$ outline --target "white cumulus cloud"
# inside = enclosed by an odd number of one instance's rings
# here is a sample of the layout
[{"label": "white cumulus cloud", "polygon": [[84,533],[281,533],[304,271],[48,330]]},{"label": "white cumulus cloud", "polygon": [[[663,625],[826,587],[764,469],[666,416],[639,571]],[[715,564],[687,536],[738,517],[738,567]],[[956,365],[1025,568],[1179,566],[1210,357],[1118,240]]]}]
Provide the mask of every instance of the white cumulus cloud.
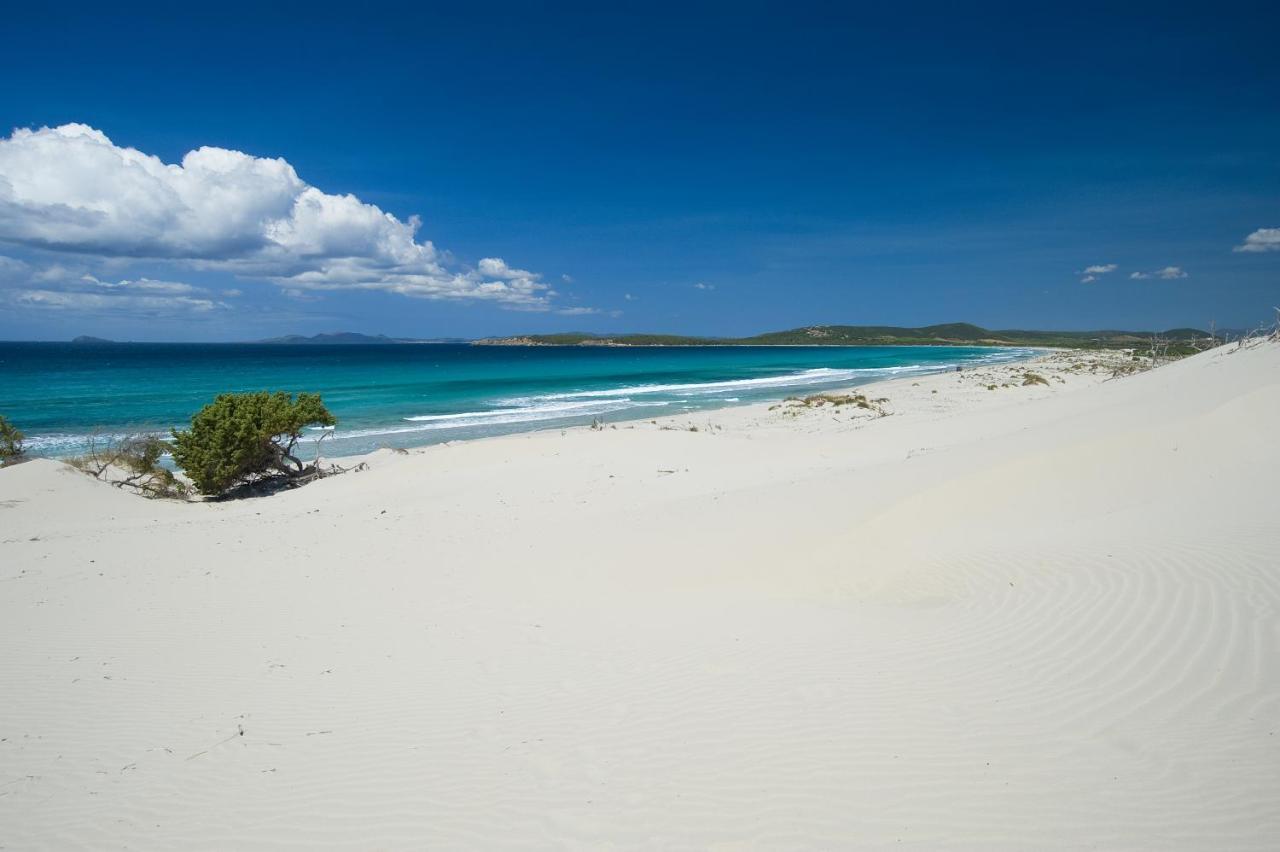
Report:
[{"label": "white cumulus cloud", "polygon": [[1167,280],[1172,280],[1181,279],[1189,277],[1187,273],[1182,268],[1175,266],[1168,266],[1159,270],[1148,272],[1139,271],[1131,274],[1129,279],[1140,280],[1154,279]]},{"label": "white cumulus cloud", "polygon": [[1099,276],[1113,272],[1118,268],[1117,264],[1112,263],[1110,264],[1100,264],[1088,266],[1077,274],[1081,275],[1080,283],[1091,283],[1097,281]]},{"label": "white cumulus cloud", "polygon": [[329,194],[303,181],[288,162],[215,147],[202,147],[185,154],[180,163],[169,163],[133,148],[117,146],[103,132],[80,123],[51,128],[19,129],[0,141],[0,241],[48,251],[102,257],[159,259],[271,281],[287,291],[354,289],[386,291],[416,298],[487,301],[512,310],[552,310],[555,293],[535,272],[509,267],[501,258],[485,258],[473,269],[461,268],[417,233],[421,223],[416,216],[404,221],[350,194]]},{"label": "white cumulus cloud", "polygon": [[1233,252],[1257,252],[1280,251],[1280,228],[1260,228],[1249,234],[1241,245],[1234,247]]}]

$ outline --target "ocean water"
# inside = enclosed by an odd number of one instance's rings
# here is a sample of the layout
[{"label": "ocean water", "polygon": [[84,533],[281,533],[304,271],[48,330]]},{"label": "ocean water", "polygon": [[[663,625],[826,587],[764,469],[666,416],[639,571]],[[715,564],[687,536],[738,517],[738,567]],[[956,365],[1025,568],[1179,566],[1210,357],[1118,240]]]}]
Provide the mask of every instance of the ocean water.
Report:
[{"label": "ocean water", "polygon": [[340,423],[324,443],[325,456],[360,454],[383,446],[404,447],[591,422],[594,417],[606,422],[684,413],[866,383],[881,378],[954,369],[955,365],[1017,360],[1033,354],[1033,350],[974,347],[691,347],[667,348],[559,347],[503,347],[448,345],[81,344],[0,342],[0,412],[26,433],[28,451],[38,455],[67,455],[82,451],[89,435],[114,436],[186,426],[192,414],[222,391],[274,390],[319,392]]}]

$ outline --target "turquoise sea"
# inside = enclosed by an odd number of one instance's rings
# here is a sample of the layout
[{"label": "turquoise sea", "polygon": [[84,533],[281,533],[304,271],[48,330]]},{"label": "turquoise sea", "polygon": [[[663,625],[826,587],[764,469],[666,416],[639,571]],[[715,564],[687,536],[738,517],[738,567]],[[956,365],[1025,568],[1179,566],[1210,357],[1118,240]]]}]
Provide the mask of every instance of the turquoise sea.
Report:
[{"label": "turquoise sea", "polygon": [[691,412],[865,383],[886,377],[953,369],[956,365],[1021,359],[1034,350],[969,347],[722,347],[635,348],[589,347],[504,347],[453,345],[91,344],[0,342],[0,412],[27,434],[30,453],[63,456],[81,451],[88,436],[159,432],[186,425],[191,415],[220,392],[256,390],[319,391],[340,422],[325,444],[325,455],[357,455],[384,446],[402,447],[592,422],[593,417],[609,422]]}]

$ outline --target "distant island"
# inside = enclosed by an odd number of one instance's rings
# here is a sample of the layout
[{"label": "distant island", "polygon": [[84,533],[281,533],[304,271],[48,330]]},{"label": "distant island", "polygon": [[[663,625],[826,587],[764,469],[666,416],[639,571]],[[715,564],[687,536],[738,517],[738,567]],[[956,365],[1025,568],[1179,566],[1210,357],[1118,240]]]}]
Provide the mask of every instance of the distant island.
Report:
[{"label": "distant island", "polygon": [[1210,337],[1208,332],[1190,328],[1180,328],[1157,332],[1109,330],[1078,331],[988,330],[965,322],[916,327],[819,325],[738,338],[724,338],[653,334],[599,335],[579,332],[486,338],[474,341],[472,345],[531,346],[782,346],[963,345],[1076,347],[1126,348],[1149,344],[1154,336],[1173,342],[1186,342]]},{"label": "distant island", "polygon": [[81,335],[72,339],[70,343],[77,344],[108,344],[113,343],[116,341],[89,335]]},{"label": "distant island", "polygon": [[309,336],[299,335],[290,335],[254,341],[253,342],[263,344],[305,345],[314,344],[362,345],[368,344],[464,344],[471,341],[458,338],[424,339],[406,338],[394,338],[383,335],[369,335],[351,332],[338,332],[334,333],[322,333]]}]

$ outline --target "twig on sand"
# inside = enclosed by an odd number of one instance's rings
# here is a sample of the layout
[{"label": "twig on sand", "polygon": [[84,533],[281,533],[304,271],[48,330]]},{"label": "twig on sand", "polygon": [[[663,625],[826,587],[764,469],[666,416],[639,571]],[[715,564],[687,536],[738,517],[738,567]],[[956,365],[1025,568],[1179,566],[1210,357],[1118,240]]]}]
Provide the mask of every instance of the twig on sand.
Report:
[{"label": "twig on sand", "polygon": [[213,750],[222,745],[244,735],[244,729],[242,724],[238,724],[236,733],[212,745],[206,749],[196,753],[186,758],[185,761],[189,761],[195,758],[208,753]]}]

